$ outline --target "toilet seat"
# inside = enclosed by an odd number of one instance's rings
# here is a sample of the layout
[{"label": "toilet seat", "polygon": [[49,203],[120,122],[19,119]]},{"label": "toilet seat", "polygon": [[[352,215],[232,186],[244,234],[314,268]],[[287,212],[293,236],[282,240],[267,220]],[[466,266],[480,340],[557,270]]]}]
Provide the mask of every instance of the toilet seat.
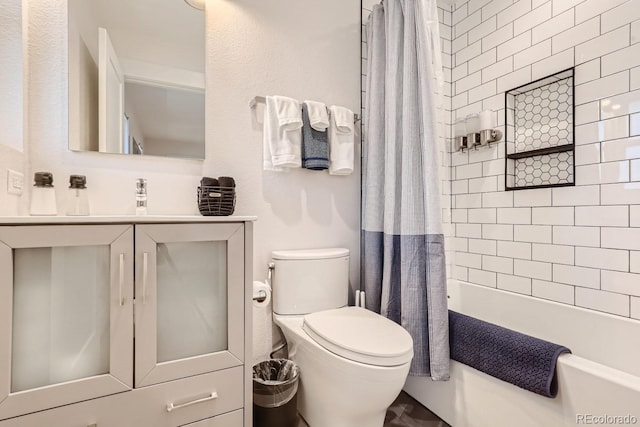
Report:
[{"label": "toilet seat", "polygon": [[304,317],[303,330],[317,343],[326,349],[349,360],[377,366],[397,366],[410,362],[413,357],[413,341],[408,332],[398,324],[371,311],[357,307],[345,307],[337,309],[322,311],[309,314]]}]

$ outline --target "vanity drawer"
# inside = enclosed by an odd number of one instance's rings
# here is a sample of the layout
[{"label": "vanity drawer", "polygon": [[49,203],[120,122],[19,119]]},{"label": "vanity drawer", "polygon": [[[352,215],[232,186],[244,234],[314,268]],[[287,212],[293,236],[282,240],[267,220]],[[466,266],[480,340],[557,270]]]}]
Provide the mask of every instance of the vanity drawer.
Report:
[{"label": "vanity drawer", "polygon": [[233,412],[226,414],[221,415],[185,425],[183,427],[243,427],[243,410],[238,410]]},{"label": "vanity drawer", "polygon": [[[243,367],[242,366],[187,378],[79,403],[11,419],[0,422],[0,427],[140,427],[176,427],[224,414],[242,408],[244,393]],[[216,393],[218,397],[212,398],[212,393]],[[167,411],[170,404],[174,407]],[[236,423],[227,425],[236,427]],[[219,427],[215,422],[212,426]],[[219,424],[226,427],[227,424]]]},{"label": "vanity drawer", "polygon": [[[146,415],[143,420],[150,426],[180,426],[191,422],[242,408],[244,395],[243,368],[237,367],[193,377],[136,390],[140,392],[140,396],[136,398],[137,404],[129,407],[131,412],[141,409]],[[149,423],[150,419],[154,423]],[[144,424],[134,424],[139,426]]]}]

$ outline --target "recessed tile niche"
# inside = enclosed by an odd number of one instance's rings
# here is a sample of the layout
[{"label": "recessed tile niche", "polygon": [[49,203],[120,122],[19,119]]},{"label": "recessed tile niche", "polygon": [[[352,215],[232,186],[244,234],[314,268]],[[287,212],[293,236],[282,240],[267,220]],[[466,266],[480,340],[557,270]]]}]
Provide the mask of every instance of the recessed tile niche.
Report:
[{"label": "recessed tile niche", "polygon": [[571,68],[510,90],[505,93],[505,135],[506,147],[505,186],[506,190],[514,190],[575,185],[574,114],[574,69]]}]

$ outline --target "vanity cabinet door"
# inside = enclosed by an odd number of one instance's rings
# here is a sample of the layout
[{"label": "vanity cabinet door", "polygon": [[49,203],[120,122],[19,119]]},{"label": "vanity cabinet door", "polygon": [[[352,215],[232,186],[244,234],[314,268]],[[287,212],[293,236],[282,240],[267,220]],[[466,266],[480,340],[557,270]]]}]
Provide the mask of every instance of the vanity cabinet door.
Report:
[{"label": "vanity cabinet door", "polygon": [[136,249],[135,322],[135,387],[141,387],[236,366],[243,365],[244,354],[244,225],[236,223],[219,224],[183,224],[137,225],[135,235]]},{"label": "vanity cabinet door", "polygon": [[129,390],[133,382],[133,227],[129,225],[81,226],[51,226],[0,227],[0,339],[4,341],[0,346],[0,419],[7,418]]}]

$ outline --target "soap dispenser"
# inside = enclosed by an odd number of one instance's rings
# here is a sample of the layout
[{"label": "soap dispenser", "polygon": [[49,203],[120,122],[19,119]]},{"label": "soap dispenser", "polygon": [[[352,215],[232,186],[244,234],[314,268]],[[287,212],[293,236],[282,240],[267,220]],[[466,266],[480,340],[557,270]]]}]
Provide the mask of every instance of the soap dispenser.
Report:
[{"label": "soap dispenser", "polygon": [[140,216],[147,215],[147,179],[137,179],[136,184],[136,215]]},{"label": "soap dispenser", "polygon": [[67,215],[72,216],[86,216],[90,214],[88,191],[86,185],[86,177],[82,175],[70,175],[70,183],[68,191],[67,208]]},{"label": "soap dispenser", "polygon": [[57,211],[55,191],[53,184],[53,175],[49,172],[36,172],[34,175],[34,186],[31,193],[30,208],[30,215],[34,216],[57,215]]}]

